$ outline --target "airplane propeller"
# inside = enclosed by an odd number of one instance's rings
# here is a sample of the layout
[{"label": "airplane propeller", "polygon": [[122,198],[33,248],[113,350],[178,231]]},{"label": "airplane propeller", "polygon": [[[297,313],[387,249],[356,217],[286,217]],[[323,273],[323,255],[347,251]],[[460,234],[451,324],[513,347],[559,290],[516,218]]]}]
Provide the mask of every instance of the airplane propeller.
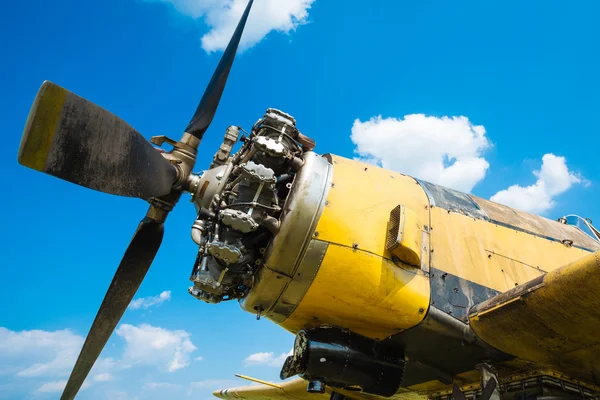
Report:
[{"label": "airplane propeller", "polygon": [[[490,378],[487,382],[483,388],[481,396],[475,398],[475,400],[490,400],[497,386],[497,382],[494,378]],[[452,394],[453,400],[467,400],[464,394],[454,382],[453,386],[453,390]]]},{"label": "airplane propeller", "polygon": [[50,82],[43,83],[35,99],[26,124],[17,160],[23,165],[78,185],[111,194],[141,198],[150,202],[150,209],[139,225],[118,267],[93,323],[60,400],[74,399],[115,328],[136,293],[153,261],[162,242],[166,217],[181,195],[181,182],[193,165],[197,146],[213,119],[229,75],[253,1],[250,0],[184,134],[196,138],[181,144],[191,161],[186,170],[176,166],[160,153],[137,131],[112,113]]}]

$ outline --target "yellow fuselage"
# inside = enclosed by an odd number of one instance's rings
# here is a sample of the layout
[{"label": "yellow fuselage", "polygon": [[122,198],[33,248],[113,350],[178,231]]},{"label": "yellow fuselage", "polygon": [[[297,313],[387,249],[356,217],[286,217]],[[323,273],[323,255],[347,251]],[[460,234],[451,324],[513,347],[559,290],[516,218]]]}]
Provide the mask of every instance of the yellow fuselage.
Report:
[{"label": "yellow fuselage", "polygon": [[[258,273],[255,287],[241,306],[252,313],[259,308],[263,315],[293,333],[306,328],[321,326],[341,327],[370,338],[382,340],[419,325],[433,306],[466,324],[469,307],[580,258],[599,248],[597,243],[576,228],[425,182],[371,165],[328,154],[329,172],[312,172],[315,180],[324,182],[321,210],[306,218],[314,220],[308,233],[296,231],[287,238],[272,242],[272,253],[293,245],[303,235],[307,235],[302,252],[293,268],[282,264],[283,257],[266,255],[264,269]],[[402,226],[404,252],[388,251],[388,229],[390,225],[390,213],[396,206],[402,206],[407,216]],[[290,211],[303,206],[301,202],[290,207]]]}]

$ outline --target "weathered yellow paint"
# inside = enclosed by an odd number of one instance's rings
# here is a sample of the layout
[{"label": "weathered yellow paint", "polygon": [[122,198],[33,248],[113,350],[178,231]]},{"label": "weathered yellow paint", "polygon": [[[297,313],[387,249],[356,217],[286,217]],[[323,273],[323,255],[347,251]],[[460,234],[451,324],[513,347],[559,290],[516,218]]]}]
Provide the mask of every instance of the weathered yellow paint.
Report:
[{"label": "weathered yellow paint", "polygon": [[402,262],[412,266],[421,267],[422,240],[423,232],[422,224],[416,213],[403,205],[399,205],[394,213],[398,213],[399,218],[398,235],[393,237],[396,241],[395,246],[389,251],[394,255]]},{"label": "weathered yellow paint", "polygon": [[381,339],[418,324],[424,316],[429,304],[429,279],[419,270],[409,267],[403,268],[380,256],[336,244],[330,244],[316,277],[303,299],[291,316],[282,323],[283,327],[294,332],[304,327],[327,325],[341,326],[368,337]]},{"label": "weathered yellow paint", "polygon": [[589,381],[593,379],[593,371],[600,371],[600,290],[600,269],[599,252],[589,254],[576,261],[548,273],[542,278],[483,303],[477,307],[469,317],[472,328],[482,340],[496,348],[525,360],[551,366],[573,377]]},{"label": "weathered yellow paint", "polygon": [[[279,400],[290,399],[305,400],[318,399],[329,400],[333,389],[327,385],[326,392],[322,394],[316,393],[309,393],[306,391],[307,385],[307,381],[300,378],[296,378],[279,384],[280,388],[264,385],[256,385],[240,387],[223,390],[218,390],[213,393],[216,397],[224,399],[249,400]],[[340,393],[349,398],[359,400],[368,400],[381,399],[381,397],[371,395],[364,393],[346,390],[339,390]],[[392,396],[391,399],[400,400],[425,400],[427,397],[419,393],[407,391],[403,391]]]},{"label": "weathered yellow paint", "polygon": [[19,152],[18,159],[21,164],[39,171],[44,171],[46,162],[60,117],[67,92],[66,90],[49,82],[44,82],[39,91],[33,104],[25,127]]},{"label": "weathered yellow paint", "polygon": [[333,172],[333,185],[328,195],[327,204],[317,227],[318,239],[351,247],[356,244],[359,249],[388,258],[392,257],[385,249],[387,226],[390,211],[400,204],[414,211],[417,217],[424,225],[428,225],[429,218],[427,196],[420,186],[413,178],[374,166],[332,155],[334,165]]},{"label": "weathered yellow paint", "polygon": [[273,387],[275,388],[282,389],[282,386],[279,384],[277,384],[270,382],[262,380],[248,376],[240,374],[235,374],[235,376],[252,382],[261,384]]},{"label": "weathered yellow paint", "polygon": [[278,383],[279,388],[268,385],[256,385],[233,388],[214,391],[214,396],[224,399],[257,400],[307,399],[305,400],[318,399],[328,400],[331,394],[331,389],[328,387],[326,393],[320,394],[309,393],[306,391],[307,381],[300,378]]},{"label": "weathered yellow paint", "polygon": [[327,204],[316,229],[318,239],[330,243],[315,279],[297,308],[281,325],[292,332],[306,327],[324,325],[341,326],[368,337],[381,339],[416,325],[422,320],[429,306],[430,292],[428,277],[418,268],[394,263],[385,248],[389,212],[401,203],[414,210],[417,216],[427,221],[427,197],[418,184],[411,178],[362,163],[334,156],[333,184],[327,199]]},{"label": "weathered yellow paint", "polygon": [[488,216],[492,220],[498,221],[528,232],[547,237],[551,237],[560,240],[566,239],[573,241],[574,245],[583,247],[595,251],[600,250],[600,244],[578,228],[574,226],[563,224],[553,220],[511,208],[510,207],[474,196],[470,196],[481,208]]},{"label": "weathered yellow paint", "polygon": [[431,227],[430,238],[433,251],[431,258],[431,266],[443,271],[498,291],[503,292],[583,256],[589,252],[560,243],[474,218],[435,207],[431,211]]},{"label": "weathered yellow paint", "polygon": [[[435,207],[429,209],[429,200],[421,187],[413,178],[333,155],[333,185],[328,195],[327,204],[317,226],[315,236],[329,245],[315,278],[295,310],[281,325],[292,333],[311,326],[333,325],[343,327],[370,338],[383,339],[421,322],[430,303],[430,289],[426,266],[431,258],[431,266],[469,281],[501,292],[514,291],[516,286],[533,280],[537,283],[547,271],[543,285],[529,295],[520,295],[493,305],[471,319],[471,325],[483,341],[518,358],[497,366],[502,370],[501,379],[507,382],[526,373],[551,370],[560,371],[561,379],[570,378],[590,382],[589,370],[600,368],[600,334],[600,265],[592,262],[598,260],[587,251],[517,230]],[[390,211],[399,204],[414,212],[414,233],[404,232],[414,239],[421,232],[422,268],[393,262],[391,253],[386,250],[386,237]],[[400,389],[393,399],[405,399],[449,392],[452,387],[436,380]],[[456,381],[465,389],[479,386],[479,372],[472,370],[455,376]],[[295,389],[302,388],[302,395],[275,388],[261,398],[304,397],[305,383],[294,381]],[[364,393],[342,392],[356,400],[374,398]],[[521,226],[538,221],[533,215]],[[244,391],[246,397],[229,397],[249,399],[256,398]],[[574,345],[564,343],[565,336],[573,340]],[[556,232],[568,231],[558,226]],[[498,206],[498,213],[507,209]],[[261,393],[262,388],[250,391]]]}]

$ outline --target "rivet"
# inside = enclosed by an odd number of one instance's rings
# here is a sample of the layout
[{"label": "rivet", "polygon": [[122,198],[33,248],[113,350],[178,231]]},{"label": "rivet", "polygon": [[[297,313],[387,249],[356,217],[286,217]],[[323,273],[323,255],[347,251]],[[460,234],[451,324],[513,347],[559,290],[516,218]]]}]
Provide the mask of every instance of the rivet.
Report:
[{"label": "rivet", "polygon": [[352,245],[353,249],[358,249],[358,244],[355,243]]}]

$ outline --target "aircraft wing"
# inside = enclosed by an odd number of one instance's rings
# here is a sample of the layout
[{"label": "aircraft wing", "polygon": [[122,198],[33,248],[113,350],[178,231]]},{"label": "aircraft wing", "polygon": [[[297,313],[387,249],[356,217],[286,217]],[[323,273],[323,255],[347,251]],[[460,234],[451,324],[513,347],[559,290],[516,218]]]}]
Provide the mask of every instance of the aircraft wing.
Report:
[{"label": "aircraft wing", "polygon": [[[302,400],[330,400],[332,392],[332,388],[326,385],[326,392],[321,394],[307,392],[307,381],[301,378],[296,378],[280,383],[276,384],[253,379],[254,381],[263,383],[244,386],[242,387],[218,390],[213,393],[216,397],[223,399],[246,400],[285,400],[289,399]],[[357,400],[375,400],[382,398],[364,393],[345,390],[339,390],[344,397]],[[399,400],[426,400],[427,397],[415,392],[410,392],[405,389],[390,399]]]},{"label": "aircraft wing", "polygon": [[224,399],[257,400],[280,400],[287,399],[308,400],[312,399],[319,400],[329,400],[331,393],[331,389],[327,386],[326,393],[322,394],[307,393],[307,381],[300,378],[291,380],[275,384],[270,383],[266,383],[255,385],[248,385],[242,387],[218,390],[213,393],[216,397]]},{"label": "aircraft wing", "polygon": [[600,384],[600,252],[595,252],[580,259],[487,300],[473,307],[469,313],[469,321],[473,330],[482,340],[500,350],[526,360],[550,367],[574,378]]}]

